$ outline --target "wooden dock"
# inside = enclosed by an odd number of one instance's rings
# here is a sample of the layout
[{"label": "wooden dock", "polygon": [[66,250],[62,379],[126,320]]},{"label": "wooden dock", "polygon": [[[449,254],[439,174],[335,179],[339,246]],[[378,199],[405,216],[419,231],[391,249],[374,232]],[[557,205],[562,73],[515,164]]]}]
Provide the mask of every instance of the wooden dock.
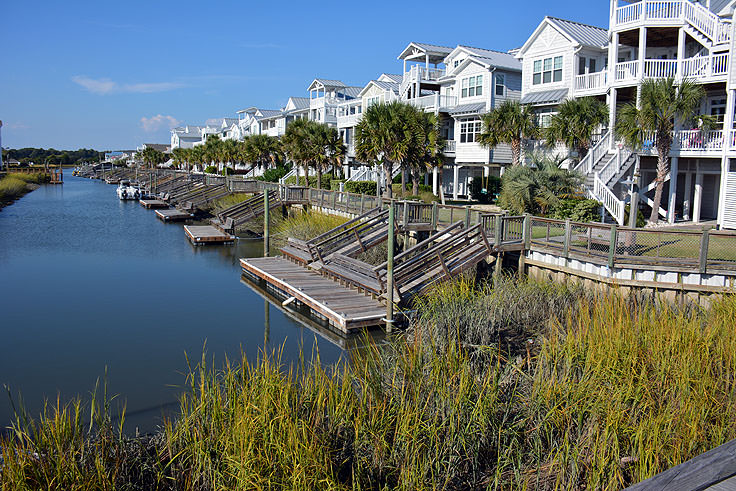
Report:
[{"label": "wooden dock", "polygon": [[235,236],[223,232],[212,226],[184,226],[185,233],[191,242],[196,245],[213,244],[224,244],[233,243],[235,240]]},{"label": "wooden dock", "polygon": [[368,326],[385,325],[384,317],[386,309],[382,303],[371,297],[349,288],[304,267],[293,263],[282,257],[266,257],[264,258],[244,258],[239,261],[244,272],[265,281],[272,287],[280,291],[284,297],[298,301],[326,320],[333,326],[346,334]]},{"label": "wooden dock", "polygon": [[156,199],[140,199],[139,202],[142,206],[148,209],[167,208],[169,207],[169,204],[164,201]]},{"label": "wooden dock", "polygon": [[185,220],[192,217],[193,215],[180,210],[178,209],[173,208],[169,209],[161,209],[155,211],[157,217],[165,222],[170,221],[176,221]]}]

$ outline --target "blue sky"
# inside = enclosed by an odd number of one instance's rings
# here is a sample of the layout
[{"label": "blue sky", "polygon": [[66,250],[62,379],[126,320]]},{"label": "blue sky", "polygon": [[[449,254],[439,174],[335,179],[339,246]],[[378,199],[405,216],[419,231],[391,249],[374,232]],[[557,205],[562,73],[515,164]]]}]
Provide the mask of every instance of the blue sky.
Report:
[{"label": "blue sky", "polygon": [[400,73],[402,66],[396,55],[411,41],[453,46],[460,44],[504,51],[521,45],[546,15],[607,27],[609,4],[603,1],[577,0],[554,3],[540,0],[520,2],[477,1],[455,2],[351,2],[220,1],[216,2],[162,1],[31,2],[4,0],[0,3],[0,61],[0,115],[3,147],[52,147],[60,149],[93,148],[100,150],[134,148],[142,142],[169,142],[169,127],[178,123],[200,124],[209,118],[234,117],[237,110],[250,106],[278,109],[291,96],[307,96],[306,86],[316,77],[339,79],[352,85],[363,85],[383,72]]}]

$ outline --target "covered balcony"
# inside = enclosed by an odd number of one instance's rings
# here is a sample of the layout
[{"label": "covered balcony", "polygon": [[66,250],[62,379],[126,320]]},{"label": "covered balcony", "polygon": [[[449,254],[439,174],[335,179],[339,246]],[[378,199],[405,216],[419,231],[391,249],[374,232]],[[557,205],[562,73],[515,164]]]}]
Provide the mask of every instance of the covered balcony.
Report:
[{"label": "covered balcony", "polygon": [[575,75],[575,95],[588,95],[601,94],[605,92],[608,86],[608,70],[603,70],[603,71],[579,75]]},{"label": "covered balcony", "polygon": [[405,100],[405,102],[419,108],[429,111],[433,110],[437,111],[454,108],[457,104],[457,96],[452,96],[436,94],[429,95]]},{"label": "covered balcony", "polygon": [[617,63],[615,69],[615,83],[636,83],[642,79],[653,78],[664,78],[673,77],[686,78],[698,82],[714,82],[725,81],[728,73],[729,53],[720,53],[714,55],[698,56],[681,60],[655,59],[644,59],[643,63],[638,60]]}]

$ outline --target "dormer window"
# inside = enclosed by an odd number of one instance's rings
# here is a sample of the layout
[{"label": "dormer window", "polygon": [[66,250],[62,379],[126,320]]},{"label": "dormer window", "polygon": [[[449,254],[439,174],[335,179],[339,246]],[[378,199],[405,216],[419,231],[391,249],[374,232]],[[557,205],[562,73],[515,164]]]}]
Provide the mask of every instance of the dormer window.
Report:
[{"label": "dormer window", "polygon": [[533,64],[533,85],[552,83],[562,81],[562,74],[563,56],[558,56],[553,58],[552,57],[541,60],[535,60]]},{"label": "dormer window", "polygon": [[461,84],[462,91],[461,92],[461,97],[467,97],[482,96],[482,91],[483,75],[478,75],[467,78],[462,79]]}]

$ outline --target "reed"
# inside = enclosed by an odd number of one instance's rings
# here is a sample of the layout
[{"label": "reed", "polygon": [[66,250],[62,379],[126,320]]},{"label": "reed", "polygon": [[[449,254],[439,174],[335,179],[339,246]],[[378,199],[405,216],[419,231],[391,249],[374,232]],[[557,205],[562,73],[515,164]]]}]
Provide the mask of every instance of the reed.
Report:
[{"label": "reed", "polygon": [[274,223],[272,226],[276,237],[280,237],[284,242],[288,236],[290,237],[302,240],[307,240],[326,232],[348,221],[345,217],[324,214],[312,211],[294,214],[284,218],[274,217]]},{"label": "reed", "polygon": [[50,175],[46,173],[42,172],[37,173],[12,173],[8,174],[8,178],[9,177],[15,178],[23,181],[27,183],[38,184],[46,183],[50,181]]},{"label": "reed", "polygon": [[28,192],[27,183],[23,180],[10,175],[0,180],[0,202],[4,201],[5,202],[14,200]]}]

